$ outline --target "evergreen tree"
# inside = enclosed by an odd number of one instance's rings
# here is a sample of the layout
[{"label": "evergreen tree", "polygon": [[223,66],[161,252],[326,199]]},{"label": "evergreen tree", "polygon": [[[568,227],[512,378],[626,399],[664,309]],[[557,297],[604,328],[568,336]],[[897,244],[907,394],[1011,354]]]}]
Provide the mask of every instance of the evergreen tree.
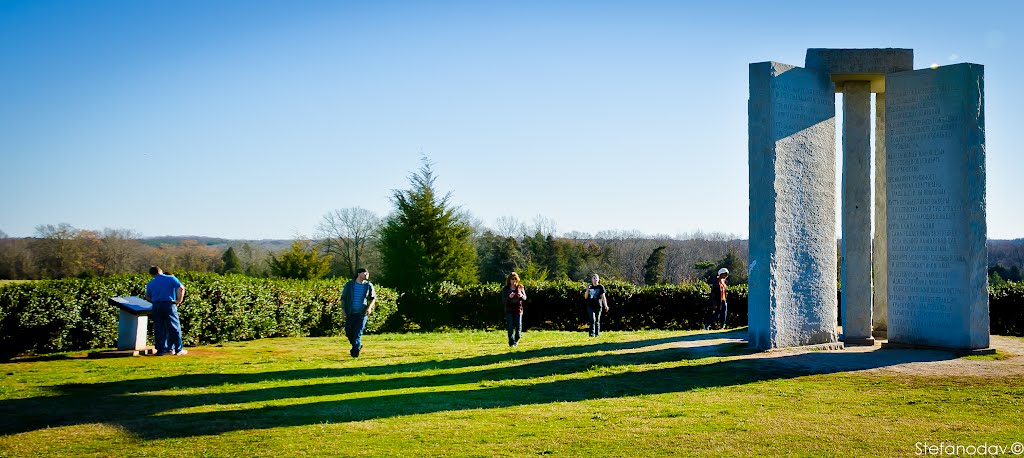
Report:
[{"label": "evergreen tree", "polygon": [[229,247],[224,253],[221,258],[223,262],[222,274],[244,274],[243,270],[241,266],[241,262],[233,247]]},{"label": "evergreen tree", "polygon": [[701,279],[706,282],[711,283],[717,275],[715,272],[717,269],[713,261],[701,261],[694,263],[693,268],[698,271],[703,272],[699,275]]},{"label": "evergreen tree", "polygon": [[273,276],[296,279],[318,279],[324,277],[330,270],[330,256],[321,257],[316,249],[308,242],[295,241],[289,250],[281,254],[280,258],[271,254],[270,266]]},{"label": "evergreen tree", "polygon": [[504,281],[509,272],[521,269],[525,264],[518,243],[514,237],[503,237],[487,231],[477,241],[480,280],[486,282],[496,282],[500,283]]},{"label": "evergreen tree", "polygon": [[424,156],[420,170],[410,176],[411,190],[393,190],[392,200],[394,211],[384,224],[380,233],[379,243],[382,265],[381,282],[403,293],[416,293],[424,291],[427,286],[447,281],[458,285],[477,283],[476,253],[472,241],[473,229],[465,215],[449,204],[450,193],[440,198],[434,187],[436,179],[429,160]]},{"label": "evergreen tree", "polygon": [[565,242],[555,239],[552,234],[548,234],[545,240],[545,255],[547,263],[547,267],[552,279],[560,280],[564,280],[568,279],[568,259],[566,253]]},{"label": "evergreen tree", "polygon": [[663,282],[665,259],[666,255],[665,254],[666,246],[659,246],[653,250],[651,254],[648,258],[644,267],[644,285],[655,285]]},{"label": "evergreen tree", "polygon": [[747,283],[747,273],[746,264],[734,249],[730,248],[725,256],[719,261],[718,266],[720,268],[725,267],[730,271],[729,280],[729,284],[743,284]]}]

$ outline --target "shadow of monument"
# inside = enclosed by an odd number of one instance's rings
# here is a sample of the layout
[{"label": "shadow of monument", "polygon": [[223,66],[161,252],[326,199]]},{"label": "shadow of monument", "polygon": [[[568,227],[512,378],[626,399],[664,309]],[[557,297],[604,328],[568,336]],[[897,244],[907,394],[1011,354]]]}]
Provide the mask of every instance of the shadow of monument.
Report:
[{"label": "shadow of monument", "polygon": [[[580,352],[560,353],[551,348],[511,354],[523,359],[570,354],[572,358],[535,361],[452,374],[417,375],[414,370],[381,372],[391,377],[380,380],[359,380],[253,389],[229,393],[162,394],[158,391],[277,380],[301,381],[370,373],[364,368],[281,371],[253,374],[197,374],[118,382],[55,386],[58,395],[0,401],[0,434],[7,435],[53,427],[93,423],[114,424],[143,439],[175,438],[218,434],[233,431],[368,420],[458,410],[483,409],[614,398],[748,384],[768,380],[874,368],[915,361],[933,361],[953,358],[952,354],[935,351],[897,351],[878,358],[860,353],[806,353],[769,358],[717,360],[750,353],[734,337],[742,334],[733,332],[609,344],[630,352],[590,354]],[[283,399],[310,400],[301,404],[197,413],[167,413],[195,407],[270,402]],[[451,368],[482,366],[509,360],[504,354],[443,361]],[[593,372],[592,377],[524,384],[531,379]],[[677,367],[635,370],[636,365],[649,365],[686,360],[694,362]],[[694,341],[709,340],[707,344],[688,347],[654,347],[683,340]],[[353,399],[317,401],[317,397],[362,393],[374,393]],[[441,389],[426,393],[387,393],[391,391],[416,388]],[[601,344],[580,346],[594,351],[607,349]],[[714,358],[713,362],[699,363],[703,358]],[[517,386],[503,383],[518,380]]]}]

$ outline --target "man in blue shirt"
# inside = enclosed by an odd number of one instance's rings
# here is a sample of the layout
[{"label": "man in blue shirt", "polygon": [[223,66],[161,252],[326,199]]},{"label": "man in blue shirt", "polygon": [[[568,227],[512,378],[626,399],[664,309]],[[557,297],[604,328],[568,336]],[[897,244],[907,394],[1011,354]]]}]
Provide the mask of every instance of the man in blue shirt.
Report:
[{"label": "man in blue shirt", "polygon": [[183,284],[175,277],[164,273],[158,266],[150,266],[149,273],[153,277],[146,287],[145,299],[153,304],[152,316],[154,325],[154,337],[157,356],[162,356],[167,354],[184,355],[188,353],[183,347],[181,328],[177,308],[182,301],[185,293]]},{"label": "man in blue shirt", "polygon": [[351,357],[358,357],[362,347],[361,338],[367,322],[368,316],[372,313],[376,298],[373,284],[368,281],[369,273],[365,268],[358,268],[356,272],[356,278],[347,282],[344,286],[341,299],[346,318],[345,328],[347,337],[352,346],[350,352]]}]

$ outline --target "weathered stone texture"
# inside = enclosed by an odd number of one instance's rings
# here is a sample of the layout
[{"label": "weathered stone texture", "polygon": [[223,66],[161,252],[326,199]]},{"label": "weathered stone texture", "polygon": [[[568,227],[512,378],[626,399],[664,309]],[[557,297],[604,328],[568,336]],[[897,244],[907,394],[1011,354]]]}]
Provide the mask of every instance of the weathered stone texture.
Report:
[{"label": "weathered stone texture", "polygon": [[749,341],[751,346],[764,349],[836,342],[835,205],[835,119],[834,86],[825,73],[773,62],[750,64],[749,135],[750,213],[749,306]]},{"label": "weathered stone texture", "polygon": [[815,69],[832,74],[883,74],[913,70],[913,50],[900,48],[852,49],[809,48],[805,58],[805,67],[809,69]]},{"label": "weathered stone texture", "polygon": [[986,348],[989,343],[989,327],[986,258],[984,105],[983,100],[983,66],[974,64],[959,64],[950,66],[887,75],[886,111],[888,262],[888,340],[893,343],[968,349]]}]

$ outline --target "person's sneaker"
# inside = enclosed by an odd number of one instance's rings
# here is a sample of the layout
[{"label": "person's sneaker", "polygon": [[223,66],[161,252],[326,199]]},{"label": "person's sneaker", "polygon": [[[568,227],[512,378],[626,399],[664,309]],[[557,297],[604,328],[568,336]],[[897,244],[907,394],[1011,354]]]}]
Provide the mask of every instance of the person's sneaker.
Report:
[{"label": "person's sneaker", "polygon": [[187,355],[188,353],[188,351],[186,349],[182,349],[173,354],[176,356],[180,356]]},{"label": "person's sneaker", "polygon": [[170,354],[167,352],[157,352],[153,354],[156,356],[164,356]]},{"label": "person's sneaker", "polygon": [[350,350],[350,355],[355,358],[358,358],[361,350],[362,349],[362,345],[358,346],[360,347],[355,348],[355,347]]}]

